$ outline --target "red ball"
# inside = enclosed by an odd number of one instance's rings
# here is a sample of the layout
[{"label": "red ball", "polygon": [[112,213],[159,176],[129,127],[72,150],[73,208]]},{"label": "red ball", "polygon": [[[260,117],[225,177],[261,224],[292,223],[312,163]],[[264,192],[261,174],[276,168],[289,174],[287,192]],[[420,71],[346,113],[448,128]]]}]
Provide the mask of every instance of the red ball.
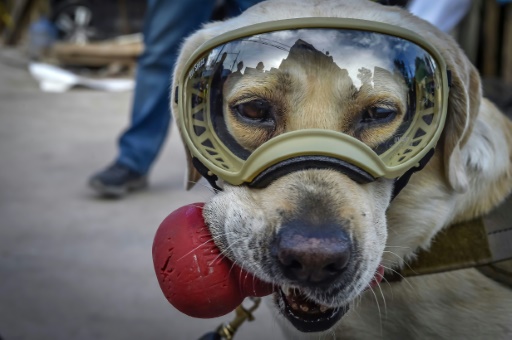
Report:
[{"label": "red ball", "polygon": [[159,227],[154,238],[152,253],[155,271],[161,288],[168,301],[177,309],[190,316],[200,318],[212,318],[224,315],[234,310],[248,296],[262,296],[269,295],[273,289],[272,285],[261,281],[249,273],[244,271],[220,254],[203,219],[202,212],[203,203],[196,203],[179,208],[166,217]]}]

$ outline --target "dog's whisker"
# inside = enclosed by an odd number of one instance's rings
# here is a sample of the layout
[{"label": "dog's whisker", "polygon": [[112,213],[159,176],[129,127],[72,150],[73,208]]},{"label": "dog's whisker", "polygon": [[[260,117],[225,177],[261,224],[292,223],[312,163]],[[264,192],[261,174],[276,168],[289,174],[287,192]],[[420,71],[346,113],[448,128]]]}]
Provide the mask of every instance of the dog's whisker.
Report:
[{"label": "dog's whisker", "polygon": [[[244,272],[245,270],[245,276],[242,282],[241,277],[242,271],[240,271],[239,276],[240,274],[239,280],[242,284],[243,285],[247,279],[249,275],[249,272],[243,268],[245,268],[245,262],[242,262],[242,263],[238,265]],[[252,281],[253,287],[255,286],[255,282],[256,278],[254,275],[250,275],[252,276]]]},{"label": "dog's whisker", "polygon": [[[206,244],[210,242],[213,242],[214,244],[214,241],[222,236],[228,235],[226,234],[222,235],[220,235],[213,237],[213,236],[204,242],[200,244],[191,250],[187,253],[180,257],[177,261],[181,260],[187,256],[188,256],[193,253],[198,249]],[[211,262],[214,263],[215,260]]]},{"label": "dog's whisker", "polygon": [[389,267],[382,265],[384,269],[391,271],[397,275],[401,278],[401,282],[407,283],[408,284],[410,288],[413,288],[411,284],[407,281],[406,277],[405,277],[399,272]]},{"label": "dog's whisker", "polygon": [[198,249],[208,243],[211,242],[213,243],[213,239],[211,238],[210,238],[204,242],[200,244],[196,247],[191,250],[187,253],[180,257],[180,258],[176,260],[179,261],[193,253]]},{"label": "dog's whisker", "polygon": [[359,296],[358,296],[357,300],[354,300],[355,304],[356,303],[353,307],[355,308],[351,308],[352,313],[356,315],[360,320],[364,320],[360,313],[359,312],[357,307],[362,303],[363,296],[361,295]]},{"label": "dog's whisker", "polygon": [[[239,267],[240,269],[244,270],[244,265],[237,260],[236,259],[232,261],[232,264],[230,270],[229,269],[227,276],[231,275],[232,270],[234,269],[235,265]],[[244,241],[241,239],[239,239],[227,248],[222,251],[221,253],[223,256],[227,256],[225,254],[227,250],[238,243]]]},{"label": "dog's whisker", "polygon": [[396,230],[390,229],[388,229],[388,233],[390,233],[396,236],[400,235],[399,234]]},{"label": "dog's whisker", "polygon": [[401,261],[405,260],[399,255],[392,251],[388,250],[384,250],[383,252],[385,253],[389,253],[395,256]]},{"label": "dog's whisker", "polygon": [[212,193],[216,194],[221,191],[217,189],[205,184],[200,182],[201,181],[196,181],[188,180],[187,182],[195,185],[199,185],[211,191]]},{"label": "dog's whisker", "polygon": [[399,267],[400,265],[400,263],[392,260],[384,260],[384,259],[380,262],[388,265],[390,265],[392,267]]},{"label": "dog's whisker", "polygon": [[386,268],[392,268],[396,270],[401,267],[400,263],[395,262],[390,260],[384,260],[380,262],[382,263],[381,264],[386,266]]},{"label": "dog's whisker", "polygon": [[243,267],[243,263],[242,261],[240,268],[242,268],[242,269],[239,273],[239,281],[243,287],[244,285],[244,284],[248,276],[249,275],[247,271],[245,271],[245,276],[242,281],[242,274],[244,266]]},{"label": "dog's whisker", "polygon": [[403,246],[394,246],[386,245],[385,248],[398,248],[407,249],[411,249],[411,247]]},{"label": "dog's whisker", "polygon": [[[237,264],[244,272],[245,270],[245,276],[242,282],[242,271],[240,271],[239,276],[239,282],[243,283],[241,284],[243,285],[249,276],[250,275],[248,271],[246,270],[245,269],[245,262],[241,262],[243,263]],[[253,274],[252,276],[251,274],[253,282],[253,287],[255,286],[255,282],[256,278]]]},{"label": "dog's whisker", "polygon": [[[382,275],[382,280],[386,282],[387,285],[391,288],[392,286],[388,279],[386,279],[385,275]],[[393,291],[394,290],[390,289],[392,295],[391,295],[393,298],[394,294],[393,296]]]},{"label": "dog's whisker", "polygon": [[400,263],[399,261],[392,259],[384,259],[384,258],[380,261],[383,262],[391,264],[399,265]]},{"label": "dog's whisker", "polygon": [[235,260],[231,262],[233,263],[232,264],[230,269],[227,274],[227,276],[230,276],[232,271],[235,267],[236,266],[237,266],[243,270],[243,266],[239,261]]},{"label": "dog's whisker", "polygon": [[359,305],[362,299],[362,295],[358,295],[353,301],[352,304],[354,308],[357,308]]},{"label": "dog's whisker", "polygon": [[[384,308],[385,317],[387,318],[387,305],[384,293],[381,286],[380,282],[378,282],[377,285],[381,294],[383,300]],[[384,275],[378,274],[381,278],[381,280],[383,279]]]},{"label": "dog's whisker", "polygon": [[221,257],[227,257],[226,255],[230,248],[234,247],[236,245],[240,242],[242,242],[242,240],[240,239],[234,242],[226,248],[221,250],[219,254],[218,253],[217,257],[211,262],[214,263]]},{"label": "dog's whisker", "polygon": [[[219,249],[219,253],[217,256],[211,263],[213,263],[219,259],[221,257],[226,257],[227,250],[233,246],[238,242],[242,240],[235,241],[234,244],[233,244],[227,248],[223,249],[219,248],[216,249]],[[212,240],[222,239],[231,234],[236,234],[233,232],[229,232],[231,233],[226,233],[219,235],[214,236],[216,237],[212,237]]]},{"label": "dog's whisker", "polygon": [[375,290],[371,287],[369,287],[369,289],[373,295],[376,303],[379,317],[379,326],[381,335],[383,334],[382,321],[382,315],[380,305],[378,301],[378,298],[374,291]]},{"label": "dog's whisker", "polygon": [[391,251],[384,250],[383,253],[386,253],[392,255],[396,257],[398,262],[395,262],[395,264],[400,265],[405,262],[403,258],[397,254]]},{"label": "dog's whisker", "polygon": [[252,285],[254,287],[255,287],[256,277],[255,275],[252,275],[252,279],[253,277],[252,282],[253,280]]},{"label": "dog's whisker", "polygon": [[397,254],[393,252],[389,251],[385,251],[383,252],[389,253],[395,256],[399,259],[400,262],[397,264],[402,265],[403,265],[407,266],[410,270],[414,272],[414,269],[410,266],[408,262]]},{"label": "dog's whisker", "polygon": [[233,261],[230,269],[228,272],[228,276],[231,275],[232,270],[234,269],[235,265],[237,265],[237,261]]}]

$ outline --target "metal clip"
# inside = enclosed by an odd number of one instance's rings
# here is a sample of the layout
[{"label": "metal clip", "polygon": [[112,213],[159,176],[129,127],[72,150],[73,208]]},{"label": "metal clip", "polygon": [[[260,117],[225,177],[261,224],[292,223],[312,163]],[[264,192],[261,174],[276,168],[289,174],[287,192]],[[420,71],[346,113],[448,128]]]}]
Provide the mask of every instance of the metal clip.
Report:
[{"label": "metal clip", "polygon": [[253,312],[257,309],[261,302],[261,298],[251,297],[253,304],[250,308],[246,308],[242,305],[238,306],[235,311],[236,315],[234,319],[229,323],[220,325],[218,329],[217,328],[217,333],[223,338],[228,340],[232,340],[236,331],[237,331],[241,324],[247,320],[252,321],[254,320]]}]

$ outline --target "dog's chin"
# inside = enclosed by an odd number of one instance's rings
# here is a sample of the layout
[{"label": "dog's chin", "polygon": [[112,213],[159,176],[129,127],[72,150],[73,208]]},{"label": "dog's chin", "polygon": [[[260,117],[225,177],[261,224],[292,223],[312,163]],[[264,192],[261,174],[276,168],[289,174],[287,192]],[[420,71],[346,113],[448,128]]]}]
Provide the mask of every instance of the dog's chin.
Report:
[{"label": "dog's chin", "polygon": [[[281,314],[285,316],[296,329],[300,331],[309,333],[314,332],[323,332],[328,330],[334,326],[349,310],[350,306],[349,302],[335,307],[327,306],[309,299],[304,291],[297,287],[290,288],[282,286],[274,294],[274,300]],[[379,266],[372,280],[368,285],[366,289],[371,289],[379,284],[382,279],[384,272],[383,267]]]}]

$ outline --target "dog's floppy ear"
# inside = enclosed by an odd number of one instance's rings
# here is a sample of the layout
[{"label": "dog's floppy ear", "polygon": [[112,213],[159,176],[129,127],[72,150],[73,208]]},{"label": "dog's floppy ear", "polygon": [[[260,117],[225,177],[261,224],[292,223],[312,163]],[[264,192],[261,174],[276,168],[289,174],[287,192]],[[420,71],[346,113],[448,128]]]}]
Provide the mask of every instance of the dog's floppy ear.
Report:
[{"label": "dog's floppy ear", "polygon": [[186,159],[187,157],[187,169],[185,181],[185,186],[186,190],[189,190],[194,187],[195,184],[201,179],[201,175],[192,164],[192,158],[190,154],[187,149]]},{"label": "dog's floppy ear", "polygon": [[480,103],[482,95],[480,78],[478,72],[458,47],[453,47],[444,51],[447,66],[451,73],[451,85],[448,103],[448,107],[447,118],[444,130],[443,139],[444,144],[443,146],[445,169],[446,176],[452,189],[458,192],[465,192],[468,188],[468,177],[466,173],[466,164],[461,150],[466,143],[472,131],[474,120],[479,111]]}]

